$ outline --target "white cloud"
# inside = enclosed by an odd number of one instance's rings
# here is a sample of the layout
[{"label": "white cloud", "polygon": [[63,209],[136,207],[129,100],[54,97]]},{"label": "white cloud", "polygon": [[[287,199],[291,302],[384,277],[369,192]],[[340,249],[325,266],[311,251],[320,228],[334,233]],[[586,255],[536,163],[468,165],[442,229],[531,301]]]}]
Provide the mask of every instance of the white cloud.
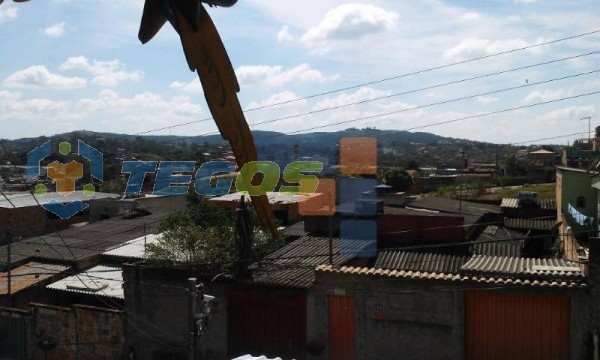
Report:
[{"label": "white cloud", "polygon": [[36,65],[16,72],[8,76],[4,80],[4,85],[9,87],[20,88],[56,89],[66,90],[67,89],[74,89],[86,87],[87,83],[85,79],[78,77],[67,77],[51,73],[44,65]]},{"label": "white cloud", "polygon": [[477,20],[481,19],[481,15],[479,13],[471,12],[467,12],[460,17],[460,21],[466,22],[470,21]]},{"label": "white cloud", "polygon": [[179,90],[186,93],[202,93],[203,91],[200,82],[198,78],[195,78],[190,81],[186,83],[186,82],[173,81],[169,86],[172,90],[173,89]]},{"label": "white cloud", "polygon": [[5,8],[0,8],[0,23],[16,18],[18,13],[17,8],[13,7],[3,7]]},{"label": "white cloud", "polygon": [[[461,41],[460,43],[450,48],[444,52],[444,58],[473,58],[497,53],[525,47],[545,42],[546,40],[540,38],[534,43],[528,42],[520,38],[501,40],[494,40],[475,38],[470,38]],[[529,52],[539,54],[548,50],[549,46],[545,45],[539,47],[528,49]]]},{"label": "white cloud", "polygon": [[138,81],[144,76],[143,72],[138,70],[128,71],[119,70],[122,65],[119,60],[116,59],[111,61],[101,61],[95,60],[91,62],[84,56],[78,56],[76,57],[69,57],[64,63],[60,65],[60,69],[67,70],[82,70],[88,72],[93,75],[92,83],[105,87],[113,87],[124,81]]},{"label": "white cloud", "polygon": [[398,18],[398,14],[392,11],[388,11],[373,5],[363,4],[343,4],[327,12],[321,22],[317,25],[311,28],[301,37],[301,41],[310,47],[316,48],[322,51],[327,51],[332,41],[343,41],[354,40],[370,34],[377,34],[392,29],[395,25]]},{"label": "white cloud", "polygon": [[572,90],[555,90],[557,91],[546,90],[542,91],[536,90],[527,95],[522,101],[524,103],[529,103],[550,101],[558,99],[565,97],[568,97],[572,95]]},{"label": "white cloud", "polygon": [[44,30],[43,32],[46,36],[56,38],[60,37],[64,34],[65,28],[65,22],[61,22],[61,23],[56,24],[49,27],[45,29]]},{"label": "white cloud", "polygon": [[476,99],[477,102],[483,104],[488,104],[499,101],[499,98],[491,96],[487,95],[489,96],[478,96]]},{"label": "white cloud", "polygon": [[290,42],[291,42],[295,40],[294,36],[289,32],[289,29],[287,25],[284,25],[277,34],[277,40],[279,43]]},{"label": "white cloud", "polygon": [[533,3],[537,1],[538,0],[514,0],[515,3]]},{"label": "white cloud", "polygon": [[258,102],[251,102],[248,106],[248,108],[255,108],[259,107],[272,106],[276,104],[282,104],[278,106],[278,108],[294,106],[305,106],[307,102],[305,99],[299,100],[301,99],[298,95],[291,91],[285,91],[271,95],[268,99]]},{"label": "white cloud", "polygon": [[384,91],[371,88],[367,87],[363,87],[352,93],[344,93],[332,98],[327,98],[320,101],[315,104],[314,109],[319,110],[329,108],[342,106],[359,102],[367,100],[371,100],[377,98],[390,95],[392,91]]},{"label": "white cloud", "polygon": [[237,67],[236,74],[241,85],[244,86],[249,86],[261,84],[265,84],[269,86],[280,86],[292,82],[316,82],[321,83],[338,78],[335,76],[327,76],[318,70],[312,68],[307,64],[301,64],[295,67],[286,69],[282,66],[275,66],[261,65],[251,66],[249,65]]}]

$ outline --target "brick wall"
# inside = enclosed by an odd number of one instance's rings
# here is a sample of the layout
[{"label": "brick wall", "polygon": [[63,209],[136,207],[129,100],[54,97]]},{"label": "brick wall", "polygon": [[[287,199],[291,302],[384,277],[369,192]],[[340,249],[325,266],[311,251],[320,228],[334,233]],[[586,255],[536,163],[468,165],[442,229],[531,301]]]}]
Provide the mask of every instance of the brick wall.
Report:
[{"label": "brick wall", "polygon": [[[7,317],[10,312],[14,316],[18,316],[29,319],[30,327],[26,341],[30,358],[34,360],[42,359],[55,360],[88,359],[92,360],[99,359],[122,359],[124,352],[124,323],[125,319],[122,311],[113,310],[83,305],[74,305],[70,307],[61,307],[42,304],[32,303],[29,312],[3,308],[1,314]],[[38,348],[38,343],[45,339],[52,339],[56,342],[56,346],[48,352],[47,358],[42,350]]]}]

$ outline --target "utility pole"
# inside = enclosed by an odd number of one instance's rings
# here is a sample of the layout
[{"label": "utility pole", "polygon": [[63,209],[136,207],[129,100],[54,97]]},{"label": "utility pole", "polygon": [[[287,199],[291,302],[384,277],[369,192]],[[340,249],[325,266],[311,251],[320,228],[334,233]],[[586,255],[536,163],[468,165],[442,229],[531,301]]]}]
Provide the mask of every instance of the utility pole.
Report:
[{"label": "utility pole", "polygon": [[188,341],[188,360],[196,360],[196,303],[197,305],[196,296],[197,296],[196,291],[196,284],[197,278],[188,278],[188,285],[189,296],[188,307],[189,328]]},{"label": "utility pole", "polygon": [[13,236],[11,228],[7,228],[5,232],[5,238],[7,242],[7,304],[9,308],[11,305],[11,245]]},{"label": "utility pole", "polygon": [[580,118],[580,122],[582,120],[588,120],[588,142],[590,146],[590,150],[592,150],[591,135],[591,116],[586,117]]},{"label": "utility pole", "polygon": [[[462,169],[461,172],[459,175],[459,184],[460,188],[459,193],[459,214],[462,214],[462,193],[463,189],[462,178]],[[464,153],[465,155],[464,147],[461,152],[461,166],[463,169],[464,171]]]}]

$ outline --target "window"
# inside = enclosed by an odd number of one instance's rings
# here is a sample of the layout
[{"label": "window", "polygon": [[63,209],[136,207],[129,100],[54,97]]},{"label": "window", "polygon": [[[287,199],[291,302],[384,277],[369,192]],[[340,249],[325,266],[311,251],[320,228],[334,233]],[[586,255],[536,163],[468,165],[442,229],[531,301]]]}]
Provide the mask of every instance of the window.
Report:
[{"label": "window", "polygon": [[586,201],[584,197],[582,196],[578,196],[576,202],[576,207],[579,208],[585,208],[586,206]]}]

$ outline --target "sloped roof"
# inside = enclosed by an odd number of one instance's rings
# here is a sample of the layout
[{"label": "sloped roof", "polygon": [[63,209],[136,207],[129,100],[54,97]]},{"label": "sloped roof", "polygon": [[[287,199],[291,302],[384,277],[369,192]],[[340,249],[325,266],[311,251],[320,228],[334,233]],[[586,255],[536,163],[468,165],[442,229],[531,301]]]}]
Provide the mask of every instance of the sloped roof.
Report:
[{"label": "sloped roof", "polygon": [[450,213],[458,213],[481,216],[487,214],[497,214],[501,213],[500,208],[494,205],[489,205],[466,201],[461,201],[453,199],[429,196],[413,202],[408,205],[410,207],[427,209]]},{"label": "sloped roof", "polygon": [[557,227],[560,223],[555,219],[532,219],[514,218],[510,218],[504,217],[504,226],[508,228],[516,229],[529,230],[537,230],[550,231]]},{"label": "sloped roof", "polygon": [[[66,266],[51,264],[47,264],[36,262],[30,262],[11,270],[11,293],[14,294],[33,286],[53,277],[54,276],[70,269]],[[6,295],[8,292],[8,273],[3,271],[0,275],[0,295]]]},{"label": "sloped roof", "polygon": [[546,278],[557,279],[568,278],[581,279],[585,277],[581,268],[574,262],[561,259],[521,258],[497,256],[475,255],[467,263],[462,266],[461,271],[466,274],[479,274],[501,276],[522,276],[538,278]]},{"label": "sloped roof", "polygon": [[423,253],[394,250],[381,250],[378,254],[373,267],[377,269],[404,270],[421,271],[441,273],[457,273],[461,266],[469,260],[467,256],[448,255],[444,254],[427,253]]},{"label": "sloped roof", "polygon": [[[261,260],[250,267],[253,271],[251,278],[253,282],[266,284],[302,288],[309,288],[315,281],[314,269],[317,265],[329,263],[329,239],[326,237],[319,237],[307,235],[292,242]],[[340,238],[333,238],[333,261],[334,265],[341,265],[354,257],[345,255],[341,255]]]},{"label": "sloped roof", "polygon": [[304,228],[304,221],[301,221],[296,223],[285,228],[281,233],[286,237],[300,237],[306,235],[307,233]]},{"label": "sloped roof", "polygon": [[141,259],[145,258],[146,250],[145,245],[157,243],[161,234],[148,234],[148,235],[139,237],[132,240],[128,241],[122,245],[111,250],[104,252],[103,255],[122,258]]},{"label": "sloped roof", "polygon": [[[555,210],[556,208],[556,203],[555,199],[535,199],[535,201],[539,204],[541,209]],[[500,207],[503,208],[519,208],[519,199],[517,198],[503,198]]]},{"label": "sloped roof", "polygon": [[101,296],[123,299],[124,297],[122,269],[117,267],[112,267],[100,265],[76,275],[68,277],[48,285],[47,288],[62,291]]},{"label": "sloped roof", "polygon": [[471,252],[476,255],[505,256],[516,257],[520,257],[522,253],[523,240],[526,236],[526,234],[493,225],[489,225],[471,245]]},{"label": "sloped roof", "polygon": [[62,203],[67,203],[78,199],[84,202],[103,199],[116,199],[121,197],[121,195],[109,193],[96,192],[91,196],[84,195],[82,191],[76,191],[66,196],[54,192],[50,192],[44,195],[33,195],[28,192],[9,193],[5,195],[9,200],[3,197],[0,197],[0,208],[11,208],[15,207],[19,208],[23,207],[38,206],[52,199]]}]

